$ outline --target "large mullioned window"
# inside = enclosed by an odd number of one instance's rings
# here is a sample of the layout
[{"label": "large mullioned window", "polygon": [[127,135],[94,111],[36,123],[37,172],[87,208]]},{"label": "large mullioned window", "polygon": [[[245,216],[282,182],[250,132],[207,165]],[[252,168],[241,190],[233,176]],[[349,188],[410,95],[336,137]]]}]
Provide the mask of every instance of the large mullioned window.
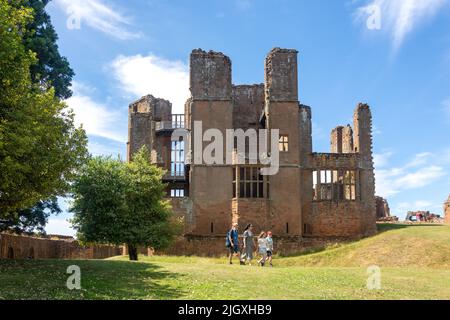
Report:
[{"label": "large mullioned window", "polygon": [[172,141],[171,148],[171,166],[170,175],[173,177],[183,177],[185,174],[185,158],[184,141]]},{"label": "large mullioned window", "polygon": [[267,176],[263,176],[260,171],[261,167],[244,166],[233,168],[233,198],[269,198],[269,181]]}]

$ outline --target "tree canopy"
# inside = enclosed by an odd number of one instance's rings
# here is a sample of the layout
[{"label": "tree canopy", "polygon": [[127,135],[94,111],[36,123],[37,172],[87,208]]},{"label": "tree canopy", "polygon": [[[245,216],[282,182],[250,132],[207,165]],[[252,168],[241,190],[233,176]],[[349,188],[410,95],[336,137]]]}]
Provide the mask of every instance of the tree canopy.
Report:
[{"label": "tree canopy", "polygon": [[30,50],[36,54],[37,62],[30,66],[31,77],[33,82],[41,84],[48,87],[52,86],[55,90],[55,96],[62,99],[68,99],[72,94],[70,87],[74,72],[71,68],[67,59],[61,55],[57,44],[58,36],[53,26],[49,14],[44,10],[50,0],[22,0],[20,4],[33,10],[32,12],[33,18],[25,26],[26,32],[24,33],[23,42],[27,50]]},{"label": "tree canopy", "polygon": [[90,159],[81,171],[73,186],[73,203],[70,211],[75,214],[72,222],[81,241],[92,242],[109,243],[119,245],[124,243],[128,245],[130,260],[137,260],[137,246],[144,246],[159,249],[169,246],[177,229],[176,223],[171,219],[171,209],[168,201],[164,200],[166,192],[166,185],[162,183],[164,171],[150,163],[150,154],[145,147],[135,154],[131,163],[126,163],[118,159],[99,157]]},{"label": "tree canopy", "polygon": [[34,206],[47,199],[67,193],[70,183],[74,178],[77,170],[87,159],[87,138],[84,130],[74,126],[74,114],[55,94],[55,90],[33,82],[30,69],[37,61],[36,54],[25,48],[23,36],[27,33],[27,26],[33,19],[32,9],[22,6],[20,0],[0,0],[0,219],[19,219],[20,211]]}]

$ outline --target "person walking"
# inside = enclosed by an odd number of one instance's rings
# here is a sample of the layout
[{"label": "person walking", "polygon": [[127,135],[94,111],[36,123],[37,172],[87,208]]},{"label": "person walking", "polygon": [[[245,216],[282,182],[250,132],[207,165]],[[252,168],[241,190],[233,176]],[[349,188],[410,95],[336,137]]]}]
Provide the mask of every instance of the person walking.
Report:
[{"label": "person walking", "polygon": [[253,260],[253,256],[254,248],[256,248],[256,245],[253,236],[253,226],[252,224],[248,224],[245,229],[245,230],[243,234],[243,239],[244,243],[243,244],[243,252],[242,261],[246,261],[251,267],[251,261]]},{"label": "person walking", "polygon": [[262,231],[258,238],[258,239],[259,254],[261,255],[261,259],[258,261],[258,265],[259,265],[262,267],[264,267],[267,257],[267,243],[266,236],[267,236],[266,232]]},{"label": "person walking", "polygon": [[272,233],[273,232],[269,231],[267,233],[266,243],[267,241],[267,256],[266,261],[268,260],[270,264],[271,267],[273,267],[273,262],[272,264],[273,257],[272,259],[273,253],[273,242]]},{"label": "person walking", "polygon": [[[240,257],[240,251],[238,235],[238,223],[233,223],[232,228],[229,230],[227,234],[226,245],[229,250],[229,264],[232,265],[232,260],[233,256],[237,255]],[[242,260],[240,259],[240,263],[242,264]]]}]

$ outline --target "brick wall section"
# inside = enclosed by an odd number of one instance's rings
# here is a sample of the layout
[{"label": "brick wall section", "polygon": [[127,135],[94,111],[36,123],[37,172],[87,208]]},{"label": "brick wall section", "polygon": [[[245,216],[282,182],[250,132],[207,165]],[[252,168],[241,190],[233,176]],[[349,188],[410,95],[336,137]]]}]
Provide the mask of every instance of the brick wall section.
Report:
[{"label": "brick wall section", "polygon": [[371,221],[368,221],[368,208],[362,203],[358,201],[342,201],[338,202],[326,201],[317,201],[312,203],[312,213],[310,214],[305,222],[308,226],[310,235],[311,233],[315,237],[353,237],[358,235],[365,236],[370,234],[370,225]]},{"label": "brick wall section", "polygon": [[264,108],[264,84],[258,84],[256,85],[245,85],[233,86],[233,93],[232,97],[233,105],[233,128],[239,128],[245,130],[250,128],[259,129],[259,121]]},{"label": "brick wall section", "polygon": [[0,234],[0,258],[5,259],[9,258],[20,259],[27,259],[31,258],[36,259],[102,259],[123,254],[122,253],[122,248],[114,246],[98,245],[83,247],[77,241],[55,240],[7,234]]}]

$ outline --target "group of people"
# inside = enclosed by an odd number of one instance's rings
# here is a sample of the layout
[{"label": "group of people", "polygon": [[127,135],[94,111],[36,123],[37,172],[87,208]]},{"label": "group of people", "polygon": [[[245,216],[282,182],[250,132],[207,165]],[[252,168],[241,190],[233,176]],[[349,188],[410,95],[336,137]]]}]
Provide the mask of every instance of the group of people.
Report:
[{"label": "group of people", "polygon": [[251,265],[254,257],[254,253],[259,252],[260,258],[258,261],[258,265],[265,266],[266,262],[269,262],[270,266],[273,266],[272,260],[273,252],[273,240],[271,231],[265,232],[266,231],[261,232],[256,243],[254,237],[252,224],[247,225],[243,233],[243,243],[241,248],[239,241],[239,227],[237,223],[233,223],[231,230],[227,233],[226,242],[226,246],[229,250],[229,263],[233,264],[232,260],[234,256],[239,257],[240,264],[243,265],[247,264]]}]

